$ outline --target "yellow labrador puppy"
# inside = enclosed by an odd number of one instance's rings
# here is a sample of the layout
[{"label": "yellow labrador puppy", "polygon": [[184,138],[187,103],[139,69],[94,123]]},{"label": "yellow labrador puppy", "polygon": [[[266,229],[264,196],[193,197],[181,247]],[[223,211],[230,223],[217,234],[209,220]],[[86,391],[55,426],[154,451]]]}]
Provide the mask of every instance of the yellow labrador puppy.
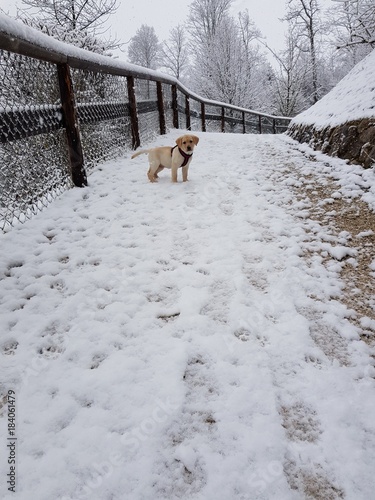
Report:
[{"label": "yellow labrador puppy", "polygon": [[183,182],[188,181],[188,171],[190,163],[192,159],[194,147],[198,144],[199,138],[194,135],[186,134],[176,139],[176,146],[172,147],[167,146],[154,148],[146,150],[141,150],[132,155],[132,159],[142,154],[148,154],[149,168],[147,175],[151,182],[155,182],[158,177],[158,173],[165,168],[171,168],[171,174],[172,182],[177,182],[177,173],[179,168],[182,167],[182,174]]}]

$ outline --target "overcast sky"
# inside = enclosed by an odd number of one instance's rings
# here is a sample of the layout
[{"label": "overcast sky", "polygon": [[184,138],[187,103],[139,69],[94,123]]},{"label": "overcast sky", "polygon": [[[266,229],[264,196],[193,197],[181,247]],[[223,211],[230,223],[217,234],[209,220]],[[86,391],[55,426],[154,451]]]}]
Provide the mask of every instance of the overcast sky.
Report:
[{"label": "overcast sky", "polygon": [[[108,24],[112,35],[124,42],[128,42],[135,34],[138,28],[143,24],[153,26],[160,41],[168,38],[170,29],[186,21],[189,13],[189,6],[192,0],[159,0],[155,1],[149,0],[119,0],[119,7],[117,13],[109,18]],[[231,14],[235,16],[241,11],[248,9],[251,17],[266,39],[268,44],[275,50],[283,46],[285,25],[279,20],[285,13],[286,0],[234,0]],[[15,12],[15,5],[20,4],[20,0],[0,0],[0,6],[5,10],[9,9],[11,13]],[[331,0],[320,0],[321,6],[333,5]]]},{"label": "overcast sky", "polygon": [[[135,2],[127,0],[122,0],[115,19],[110,19],[114,32],[116,32],[118,37],[125,41],[129,40],[134,35],[141,24],[146,24],[155,28],[156,33],[160,40],[169,38],[169,30],[179,24],[183,24],[187,20],[189,12],[189,6],[191,2],[178,0],[160,0],[152,2],[149,0],[139,0]],[[233,4],[232,13],[235,16],[241,11],[248,9],[251,17],[259,28],[267,37],[269,43],[275,46],[283,42],[283,34],[284,26],[278,19],[284,15],[285,8],[285,4],[284,0],[235,0]]]}]

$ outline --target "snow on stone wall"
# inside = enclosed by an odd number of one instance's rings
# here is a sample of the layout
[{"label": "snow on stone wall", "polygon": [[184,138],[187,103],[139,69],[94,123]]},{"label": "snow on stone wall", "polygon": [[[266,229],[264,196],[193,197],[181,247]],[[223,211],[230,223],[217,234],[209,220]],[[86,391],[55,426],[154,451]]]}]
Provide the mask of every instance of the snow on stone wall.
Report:
[{"label": "snow on stone wall", "polygon": [[327,154],[349,160],[349,162],[359,164],[367,168],[375,164],[375,49],[354,67],[330,92],[314,105],[294,118],[291,123],[288,130],[289,135],[300,142],[307,142],[310,146]]}]

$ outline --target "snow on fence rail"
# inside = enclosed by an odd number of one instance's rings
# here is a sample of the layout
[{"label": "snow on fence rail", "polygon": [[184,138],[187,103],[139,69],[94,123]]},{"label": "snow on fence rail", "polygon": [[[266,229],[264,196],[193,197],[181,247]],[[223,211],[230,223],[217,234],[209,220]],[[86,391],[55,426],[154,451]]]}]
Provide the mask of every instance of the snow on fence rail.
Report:
[{"label": "snow on fence rail", "polygon": [[0,95],[0,229],[5,232],[18,221],[23,222],[42,209],[64,190],[73,186],[87,185],[87,174],[95,164],[120,155],[126,151],[132,149],[173,127],[193,130],[244,133],[283,133],[290,122],[289,118],[269,115],[223,103],[205,99],[191,92],[173,77],[68,45],[1,14],[0,19],[0,73],[2,82]]}]

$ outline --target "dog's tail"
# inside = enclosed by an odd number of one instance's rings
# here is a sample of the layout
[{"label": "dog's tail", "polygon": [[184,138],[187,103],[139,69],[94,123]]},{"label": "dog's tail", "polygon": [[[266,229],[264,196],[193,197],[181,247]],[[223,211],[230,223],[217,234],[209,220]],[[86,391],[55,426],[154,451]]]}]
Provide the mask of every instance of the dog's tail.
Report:
[{"label": "dog's tail", "polygon": [[149,150],[140,150],[138,151],[131,156],[131,160],[132,159],[142,154],[146,154],[149,153]]}]

